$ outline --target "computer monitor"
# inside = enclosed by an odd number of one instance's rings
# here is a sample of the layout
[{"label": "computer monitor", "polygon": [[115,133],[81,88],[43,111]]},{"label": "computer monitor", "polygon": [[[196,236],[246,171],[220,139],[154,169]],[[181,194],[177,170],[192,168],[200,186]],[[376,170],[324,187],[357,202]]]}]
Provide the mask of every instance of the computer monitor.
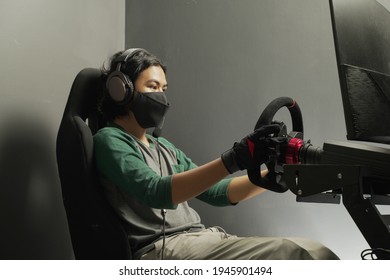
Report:
[{"label": "computer monitor", "polygon": [[389,10],[390,0],[330,0],[330,7],[336,54],[343,104],[348,140],[366,141],[390,144],[390,14]]}]

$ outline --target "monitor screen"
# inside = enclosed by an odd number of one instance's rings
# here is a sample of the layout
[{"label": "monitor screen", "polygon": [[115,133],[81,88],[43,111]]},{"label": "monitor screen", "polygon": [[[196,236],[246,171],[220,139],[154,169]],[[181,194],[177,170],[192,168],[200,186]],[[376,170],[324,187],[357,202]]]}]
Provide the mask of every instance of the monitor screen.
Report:
[{"label": "monitor screen", "polygon": [[358,140],[390,144],[390,13],[388,9],[390,5],[390,0],[330,0],[330,6],[337,62],[347,131],[347,140]]}]

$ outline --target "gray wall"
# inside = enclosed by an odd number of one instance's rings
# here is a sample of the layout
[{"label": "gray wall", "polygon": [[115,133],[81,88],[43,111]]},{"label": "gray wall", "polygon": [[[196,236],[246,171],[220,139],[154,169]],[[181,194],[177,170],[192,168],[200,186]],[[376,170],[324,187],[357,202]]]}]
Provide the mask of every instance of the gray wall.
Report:
[{"label": "gray wall", "polygon": [[0,259],[68,259],[73,257],[65,214],[62,203],[55,154],[55,140],[65,104],[75,75],[84,67],[100,67],[105,59],[114,52],[124,47],[125,2],[121,0],[111,1],[97,0],[38,0],[32,1],[10,0],[0,0],[0,82],[1,86],[0,103]]},{"label": "gray wall", "polygon": [[[172,107],[168,114],[163,134],[185,152],[199,165],[217,157],[231,145],[252,130],[261,112],[270,101],[280,96],[290,96],[297,100],[303,112],[306,140],[311,139],[314,145],[321,146],[326,139],[345,140],[345,127],[336,64],[328,0],[216,0],[212,1],[200,0],[127,0],[126,5],[126,47],[144,47],[161,57],[168,64],[169,97]],[[216,208],[197,201],[190,202],[200,213],[206,225],[221,225],[231,232],[241,235],[284,236],[300,236],[318,240],[331,248],[343,259],[359,259],[361,251],[369,246],[342,205],[296,203],[293,193],[279,194],[268,192],[261,196],[233,207]],[[282,110],[275,119],[284,119],[291,129],[288,112]]]}]

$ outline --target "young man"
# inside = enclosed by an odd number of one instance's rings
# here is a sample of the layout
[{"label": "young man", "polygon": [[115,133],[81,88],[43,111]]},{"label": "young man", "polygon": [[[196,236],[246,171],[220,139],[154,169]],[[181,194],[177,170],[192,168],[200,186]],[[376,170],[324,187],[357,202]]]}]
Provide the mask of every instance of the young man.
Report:
[{"label": "young man", "polygon": [[[279,130],[277,125],[264,126],[244,138],[219,158],[198,167],[180,150],[167,140],[158,136],[160,126],[169,107],[165,93],[168,87],[165,67],[158,58],[142,49],[131,49],[117,54],[112,57],[109,70],[103,70],[103,78],[106,79],[107,90],[101,105],[101,111],[109,122],[108,126],[98,131],[94,138],[96,164],[110,203],[122,219],[129,234],[129,242],[137,258],[146,259],[338,259],[331,251],[319,243],[310,240],[296,239],[252,237],[245,238],[229,235],[220,227],[205,228],[195,210],[187,205],[188,200],[196,197],[212,205],[221,206],[233,205],[262,193],[265,189],[252,184],[246,175],[225,180],[224,177],[239,170],[259,168],[274,151],[273,143],[277,142],[275,136]],[[156,127],[154,136],[147,134],[147,129]],[[267,171],[262,171],[262,176],[266,176]]]}]

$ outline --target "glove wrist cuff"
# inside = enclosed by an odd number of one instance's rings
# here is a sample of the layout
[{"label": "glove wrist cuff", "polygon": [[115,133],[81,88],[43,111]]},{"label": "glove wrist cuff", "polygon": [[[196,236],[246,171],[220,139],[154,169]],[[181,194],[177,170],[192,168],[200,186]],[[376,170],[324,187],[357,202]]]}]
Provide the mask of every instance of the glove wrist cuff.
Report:
[{"label": "glove wrist cuff", "polygon": [[222,152],[221,158],[224,165],[230,174],[234,173],[240,170],[241,170],[237,164],[236,158],[235,157],[235,153],[233,149],[230,149],[223,153]]}]

